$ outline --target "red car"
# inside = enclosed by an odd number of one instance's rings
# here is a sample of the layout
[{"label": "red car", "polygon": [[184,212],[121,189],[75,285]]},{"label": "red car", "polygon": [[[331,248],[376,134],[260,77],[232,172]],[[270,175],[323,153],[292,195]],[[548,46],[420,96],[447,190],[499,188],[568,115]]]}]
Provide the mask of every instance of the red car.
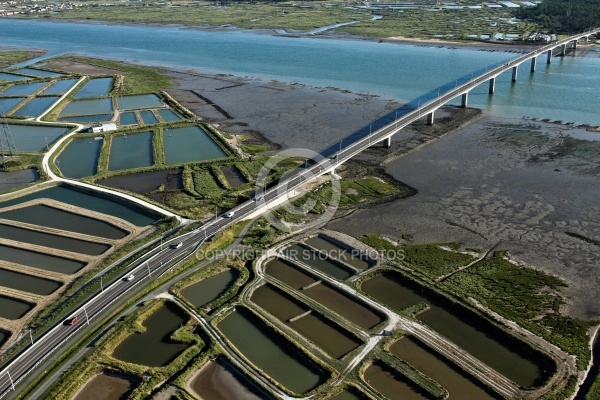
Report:
[{"label": "red car", "polygon": [[66,321],[67,326],[68,325],[75,325],[78,321],[78,317],[76,316],[74,316],[70,318]]}]

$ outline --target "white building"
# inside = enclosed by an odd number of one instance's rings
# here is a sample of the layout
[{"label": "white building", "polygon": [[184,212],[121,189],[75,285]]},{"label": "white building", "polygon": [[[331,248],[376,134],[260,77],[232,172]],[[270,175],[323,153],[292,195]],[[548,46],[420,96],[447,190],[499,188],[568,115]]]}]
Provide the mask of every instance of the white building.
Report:
[{"label": "white building", "polygon": [[99,124],[95,124],[91,125],[91,130],[93,133],[97,133],[106,132],[117,130],[117,127],[115,123],[107,123],[101,124],[103,123],[97,123]]}]

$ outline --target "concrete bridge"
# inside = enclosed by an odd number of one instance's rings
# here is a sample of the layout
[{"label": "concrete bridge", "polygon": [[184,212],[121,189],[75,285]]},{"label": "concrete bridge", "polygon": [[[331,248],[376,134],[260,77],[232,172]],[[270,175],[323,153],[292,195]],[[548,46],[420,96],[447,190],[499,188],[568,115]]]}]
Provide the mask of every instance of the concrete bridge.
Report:
[{"label": "concrete bridge", "polygon": [[380,141],[387,147],[391,147],[391,137],[409,124],[425,116],[428,124],[433,124],[435,111],[457,97],[461,96],[461,107],[467,107],[469,91],[488,81],[490,94],[494,94],[496,78],[505,71],[512,70],[512,82],[517,81],[519,66],[524,63],[530,61],[529,69],[531,73],[535,72],[538,57],[546,54],[546,63],[550,64],[553,56],[564,56],[569,48],[576,49],[579,40],[588,41],[589,37],[600,33],[600,28],[596,28],[589,31],[571,36],[567,38],[548,44],[514,59],[473,78],[449,91],[420,106],[389,124],[371,133],[366,137],[339,151],[345,156],[350,149],[356,154],[362,150],[354,152],[354,149],[367,145],[361,149],[366,148]]}]

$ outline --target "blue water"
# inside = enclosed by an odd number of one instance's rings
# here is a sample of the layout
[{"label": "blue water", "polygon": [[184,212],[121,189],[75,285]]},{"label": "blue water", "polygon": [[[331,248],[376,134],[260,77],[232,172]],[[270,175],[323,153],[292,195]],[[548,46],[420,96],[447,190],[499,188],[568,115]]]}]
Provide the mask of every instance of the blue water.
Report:
[{"label": "blue water", "polygon": [[72,141],[68,145],[60,154],[56,159],[56,163],[65,177],[77,179],[96,174],[99,155],[103,140],[88,139],[77,139]]},{"label": "blue water", "polygon": [[125,113],[121,113],[119,117],[119,124],[122,125],[133,125],[137,124],[137,120],[134,112],[125,112]]},{"label": "blue water", "polygon": [[72,122],[90,123],[91,122],[110,122],[114,115],[112,114],[98,114],[94,115],[84,115],[68,117],[62,117],[58,119],[59,121]]},{"label": "blue water", "polygon": [[28,80],[32,79],[31,77],[27,77],[25,76],[12,74],[8,73],[0,72],[0,81],[17,81]]},{"label": "blue water", "polygon": [[144,133],[139,133],[131,135],[113,136],[110,151],[109,164],[108,169],[112,171],[117,170],[147,167],[153,165],[153,149],[152,142],[153,132],[148,132]]},{"label": "blue water", "polygon": [[[169,67],[192,68],[323,86],[330,86],[413,102],[436,98],[439,89],[443,91],[454,87],[457,80],[469,78],[473,72],[482,72],[519,55],[513,53],[434,48],[361,41],[279,37],[240,31],[224,32],[206,32],[187,29],[65,23],[19,20],[0,20],[3,44],[48,49],[47,57],[69,53],[128,60],[143,64],[162,65]],[[600,114],[592,111],[592,105],[600,103],[600,59],[567,57],[563,59],[554,59],[549,67],[542,56],[535,74],[528,74],[528,63],[522,65],[518,82],[511,84],[509,72],[498,78],[495,95],[488,96],[486,83],[470,93],[469,105],[491,109],[496,114],[536,117],[600,125]]]},{"label": "blue water", "polygon": [[65,80],[59,80],[55,82],[50,86],[43,91],[42,94],[47,95],[53,94],[58,95],[62,95],[72,87],[77,81],[77,79],[67,79]]},{"label": "blue water", "polygon": [[11,110],[25,99],[24,97],[21,97],[17,98],[0,98],[0,115],[5,115],[9,114]]},{"label": "blue water", "polygon": [[14,85],[8,88],[3,90],[0,93],[1,96],[27,96],[37,92],[48,83],[46,82],[36,82],[38,83],[18,84]]},{"label": "blue water", "polygon": [[118,97],[117,100],[118,108],[121,110],[132,110],[136,109],[149,108],[164,107],[164,105],[158,96],[154,94],[149,95],[142,95],[128,96]]},{"label": "blue water", "polygon": [[86,82],[77,92],[74,96],[74,98],[78,99],[90,97],[99,97],[108,95],[108,94],[112,88],[114,78],[108,78],[100,78],[92,79]]},{"label": "blue water", "polygon": [[54,103],[60,98],[58,97],[37,97],[30,100],[20,108],[12,113],[13,116],[32,117],[36,117],[40,115],[50,107]]},{"label": "blue water", "polygon": [[149,110],[145,110],[140,112],[140,115],[144,123],[144,124],[148,125],[155,124],[159,123],[159,122],[155,115]]},{"label": "blue water", "polygon": [[19,73],[21,74],[30,75],[38,77],[58,77],[64,75],[64,74],[48,71],[31,68],[21,68],[23,69],[14,70],[13,72]]},{"label": "blue water", "polygon": [[169,109],[159,109],[157,112],[164,121],[167,122],[179,121],[180,119],[178,115],[171,110]]},{"label": "blue water", "polygon": [[84,115],[95,114],[108,113],[113,111],[112,106],[112,98],[104,98],[102,99],[76,100],[70,103],[61,111],[60,115]]},{"label": "blue water", "polygon": [[11,124],[7,125],[13,139],[17,151],[22,152],[39,152],[46,151],[47,146],[51,146],[54,141],[69,131],[69,128],[53,126],[27,125]]}]

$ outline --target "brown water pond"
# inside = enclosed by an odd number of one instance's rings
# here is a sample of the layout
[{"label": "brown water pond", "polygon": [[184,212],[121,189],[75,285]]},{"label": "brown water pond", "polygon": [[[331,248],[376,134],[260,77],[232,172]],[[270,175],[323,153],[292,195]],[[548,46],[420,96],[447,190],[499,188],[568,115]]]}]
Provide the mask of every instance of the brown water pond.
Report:
[{"label": "brown water pond", "polygon": [[324,383],[328,375],[304,353],[295,347],[290,341],[267,325],[253,313],[246,308],[238,307],[234,312],[230,314],[218,324],[218,328],[235,347],[241,353],[254,365],[282,385],[297,394],[303,394]]},{"label": "brown water pond", "polygon": [[217,400],[251,400],[272,399],[265,392],[261,390],[236,368],[220,356],[214,361],[209,361],[195,377],[190,383],[190,386],[197,395],[204,399]]},{"label": "brown water pond", "polygon": [[191,303],[198,308],[205,306],[216,299],[225,292],[235,281],[240,274],[234,269],[229,269],[224,271],[186,287],[181,290],[181,294]]},{"label": "brown water pond", "polygon": [[61,282],[58,282],[30,275],[20,273],[10,270],[0,269],[0,286],[35,294],[42,295],[48,295],[52,293],[62,286]]},{"label": "brown water pond", "polygon": [[80,233],[112,239],[120,239],[127,236],[128,232],[109,223],[77,214],[72,213],[44,205],[36,205],[5,211],[0,213],[0,218],[49,227],[57,229]]},{"label": "brown water pond", "polygon": [[9,225],[0,224],[0,238],[4,238],[31,244],[90,255],[100,255],[109,249],[111,245],[86,241],[65,236],[61,236],[27,229]]},{"label": "brown water pond", "polygon": [[266,284],[254,291],[251,300],[297,332],[322,349],[333,358],[338,359],[363,344],[361,340],[348,331],[344,329],[322,315],[315,312],[299,317],[310,308],[272,285]]},{"label": "brown water pond", "polygon": [[401,339],[394,343],[390,349],[395,356],[411,365],[443,386],[449,393],[449,399],[462,399],[466,400],[475,399],[479,400],[494,399],[501,399],[501,397],[495,394],[456,366],[418,341],[410,337]]},{"label": "brown water pond", "polygon": [[388,399],[391,400],[423,400],[432,399],[424,391],[396,370],[383,362],[377,360],[364,371],[364,380],[372,387]]},{"label": "brown water pond", "polygon": [[366,293],[388,306],[395,309],[402,309],[421,302],[427,303],[431,308],[427,311],[419,314],[417,318],[430,327],[456,344],[469,353],[524,388],[535,387],[545,382],[555,369],[554,363],[541,353],[534,351],[522,342],[502,331],[474,313],[457,304],[452,304],[439,295],[429,291],[413,282],[406,279],[396,272],[386,272],[363,282],[362,288]]},{"label": "brown water pond", "polygon": [[35,305],[25,301],[10,297],[2,295],[0,295],[0,317],[12,320],[15,320],[20,318],[27,314]]},{"label": "brown water pond", "polygon": [[318,250],[325,252],[329,256],[345,263],[359,270],[363,270],[368,268],[375,263],[363,257],[362,257],[358,250],[345,245],[325,235],[318,235],[304,241],[304,243]]},{"label": "brown water pond", "polygon": [[72,274],[78,271],[86,265],[86,263],[36,252],[3,245],[0,244],[0,260],[15,263],[58,273],[67,274]]},{"label": "brown water pond", "polygon": [[146,327],[146,331],[140,334],[133,334],[128,337],[115,348],[113,357],[126,362],[153,367],[165,366],[171,362],[186,349],[190,345],[173,342],[170,337],[178,329],[188,320],[187,314],[180,308],[172,302],[167,302],[146,319],[142,324]]},{"label": "brown water pond", "polygon": [[343,280],[355,274],[354,271],[337,261],[327,257],[322,253],[316,251],[310,247],[302,244],[294,244],[283,250],[284,254],[292,259],[299,261],[338,280]]},{"label": "brown water pond", "polygon": [[73,400],[123,400],[127,398],[129,394],[133,391],[138,381],[128,377],[111,375],[104,373],[95,376],[85,384],[85,385],[77,394]]},{"label": "brown water pond", "polygon": [[289,262],[285,260],[278,259],[274,259],[266,263],[265,268],[265,273],[297,290],[301,290],[302,294],[318,302],[365,329],[370,329],[383,321],[383,317],[369,307],[325,283],[320,283],[312,286],[318,279]]}]

